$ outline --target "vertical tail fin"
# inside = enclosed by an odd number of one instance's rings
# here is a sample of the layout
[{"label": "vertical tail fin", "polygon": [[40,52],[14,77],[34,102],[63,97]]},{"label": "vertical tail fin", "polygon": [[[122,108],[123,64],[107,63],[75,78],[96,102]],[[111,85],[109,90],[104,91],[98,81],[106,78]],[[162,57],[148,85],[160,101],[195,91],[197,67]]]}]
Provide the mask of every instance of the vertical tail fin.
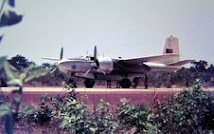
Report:
[{"label": "vertical tail fin", "polygon": [[180,61],[180,56],[179,47],[179,43],[178,38],[174,37],[172,35],[166,39],[165,45],[164,49],[163,54],[175,54],[179,56],[175,57],[172,57],[171,61],[172,63],[175,62],[173,63]]}]

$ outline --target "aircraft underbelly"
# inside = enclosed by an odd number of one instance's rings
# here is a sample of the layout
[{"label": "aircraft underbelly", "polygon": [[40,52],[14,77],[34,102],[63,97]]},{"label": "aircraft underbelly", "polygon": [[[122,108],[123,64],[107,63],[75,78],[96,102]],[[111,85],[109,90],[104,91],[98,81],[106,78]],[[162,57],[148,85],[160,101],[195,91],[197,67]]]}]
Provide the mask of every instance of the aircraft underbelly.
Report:
[{"label": "aircraft underbelly", "polygon": [[109,80],[118,81],[122,79],[122,76],[120,75],[97,75],[97,79],[100,80]]},{"label": "aircraft underbelly", "polygon": [[[108,75],[97,75],[97,79],[100,80],[108,80],[117,81],[121,81],[124,77],[118,74],[110,74]],[[131,81],[134,77],[142,77],[145,75],[142,73],[135,73],[133,74],[128,74],[127,78],[128,77]]]},{"label": "aircraft underbelly", "polygon": [[[100,80],[106,80],[119,81],[123,79],[124,77],[122,75],[118,74],[105,74],[107,75],[101,74],[96,74],[96,79],[93,73],[92,75],[91,73],[86,75],[83,74],[85,73],[76,73],[75,75],[76,77],[85,78]],[[128,77],[131,81],[134,77],[141,77],[145,74],[141,73],[136,73],[134,74],[128,74],[127,78]]]}]

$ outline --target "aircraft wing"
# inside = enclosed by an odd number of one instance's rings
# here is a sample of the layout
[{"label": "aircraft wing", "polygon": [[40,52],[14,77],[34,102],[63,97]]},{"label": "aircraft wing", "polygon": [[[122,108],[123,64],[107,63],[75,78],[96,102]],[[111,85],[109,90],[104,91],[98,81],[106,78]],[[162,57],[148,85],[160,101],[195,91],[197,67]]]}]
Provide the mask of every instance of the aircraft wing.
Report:
[{"label": "aircraft wing", "polygon": [[176,54],[165,54],[163,55],[152,56],[137,58],[125,59],[119,60],[123,63],[132,64],[144,63],[145,62],[157,61],[157,62],[165,59],[180,56]]},{"label": "aircraft wing", "polygon": [[60,61],[60,59],[58,58],[44,57],[42,57],[42,59],[55,61]]},{"label": "aircraft wing", "polygon": [[172,64],[169,64],[169,66],[180,66],[190,63],[194,62],[196,60],[182,60],[184,61],[180,61]]}]

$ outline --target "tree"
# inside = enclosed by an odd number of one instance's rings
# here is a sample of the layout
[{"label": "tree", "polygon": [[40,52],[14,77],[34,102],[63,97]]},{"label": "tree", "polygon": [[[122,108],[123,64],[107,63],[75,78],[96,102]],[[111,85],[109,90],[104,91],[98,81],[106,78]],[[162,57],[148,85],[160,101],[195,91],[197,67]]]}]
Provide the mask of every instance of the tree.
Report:
[{"label": "tree", "polygon": [[189,88],[190,84],[192,84],[194,80],[195,82],[194,77],[194,72],[191,71],[191,69],[185,68],[184,67],[178,71],[177,72],[177,81],[179,81],[183,83],[187,88],[188,86]]},{"label": "tree", "polygon": [[207,69],[207,72],[211,74],[214,74],[214,67],[212,63]]},{"label": "tree", "polygon": [[30,61],[23,56],[19,55],[14,56],[16,57],[12,57],[12,58],[8,60],[11,65],[15,67],[18,71],[22,71],[23,69],[28,67],[30,64],[34,64],[35,66],[35,63],[31,61]]},{"label": "tree", "polygon": [[194,62],[192,63],[194,66],[195,71],[198,72],[206,72],[207,69],[206,68],[208,65],[209,64],[205,61],[201,60],[197,62]]},{"label": "tree", "polygon": [[53,67],[54,66],[48,63],[43,63],[41,66],[45,68],[46,69],[47,69],[51,70]]}]

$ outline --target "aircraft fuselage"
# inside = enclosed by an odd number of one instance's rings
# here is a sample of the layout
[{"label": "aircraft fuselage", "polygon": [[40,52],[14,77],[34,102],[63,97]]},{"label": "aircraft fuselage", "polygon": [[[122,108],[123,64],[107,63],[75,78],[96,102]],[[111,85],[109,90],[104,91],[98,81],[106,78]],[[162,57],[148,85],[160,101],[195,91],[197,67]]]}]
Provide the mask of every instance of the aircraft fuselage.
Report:
[{"label": "aircraft fuselage", "polygon": [[[108,58],[108,62],[102,63],[102,68],[95,70],[91,71],[90,73],[86,74],[86,72],[92,68],[94,63],[92,60],[80,59],[66,60],[62,60],[62,61],[58,63],[58,67],[61,72],[74,75],[74,76],[79,77],[92,79],[103,80],[116,80],[114,81],[120,80],[124,77],[128,77],[132,79],[132,78],[137,77],[142,77],[147,71],[154,72],[174,71],[180,69],[180,67],[176,66],[167,66],[163,64],[157,63],[153,63],[147,62],[143,64],[147,65],[150,69],[151,70],[147,70],[140,65],[131,65],[133,64],[126,65],[126,68],[120,67],[114,59],[110,59],[107,57]],[[101,59],[105,59],[107,58],[103,58]],[[112,63],[109,62],[112,61]]]}]

